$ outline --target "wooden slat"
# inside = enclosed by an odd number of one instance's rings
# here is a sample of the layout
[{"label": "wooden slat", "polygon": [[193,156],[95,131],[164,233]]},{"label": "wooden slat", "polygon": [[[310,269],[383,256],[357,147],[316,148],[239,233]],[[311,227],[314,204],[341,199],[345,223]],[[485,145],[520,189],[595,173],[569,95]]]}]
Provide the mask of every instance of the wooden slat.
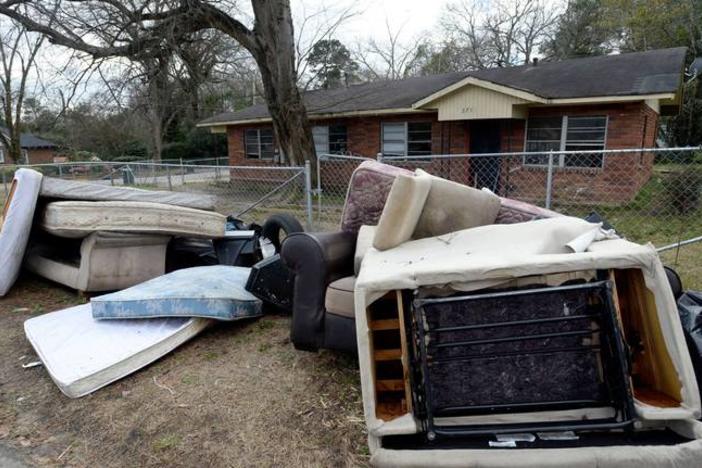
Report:
[{"label": "wooden slat", "polygon": [[378,350],[375,350],[374,355],[375,360],[377,361],[400,360],[402,355],[401,349],[382,349]]},{"label": "wooden slat", "polygon": [[381,320],[375,320],[371,322],[370,326],[371,330],[375,331],[384,330],[394,330],[399,329],[399,319],[383,319]]},{"label": "wooden slat", "polygon": [[408,359],[409,353],[404,316],[404,306],[402,292],[398,290],[396,293],[396,298],[398,306],[398,318],[400,331],[403,374],[403,380],[405,392],[405,408],[407,412],[412,412],[412,398],[409,374],[409,363]]},{"label": "wooden slat", "polygon": [[634,397],[644,403],[653,406],[665,408],[674,408],[680,406],[680,402],[660,392],[647,388],[639,388],[634,388]]},{"label": "wooden slat", "polygon": [[404,381],[401,379],[393,379],[391,380],[388,379],[384,380],[376,380],[376,390],[379,392],[389,392],[404,391],[405,386],[404,385]]},{"label": "wooden slat", "polygon": [[1,229],[5,219],[9,210],[10,205],[14,195],[17,188],[17,180],[13,179],[9,192],[4,204],[2,212],[2,216],[0,218],[0,229]]}]

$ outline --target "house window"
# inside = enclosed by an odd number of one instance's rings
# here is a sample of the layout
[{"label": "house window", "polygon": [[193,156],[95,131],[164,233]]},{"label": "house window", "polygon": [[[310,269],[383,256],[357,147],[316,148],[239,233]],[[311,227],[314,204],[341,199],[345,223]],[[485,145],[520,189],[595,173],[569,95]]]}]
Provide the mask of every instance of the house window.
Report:
[{"label": "house window", "polygon": [[422,156],[431,154],[432,145],[431,122],[387,122],[382,124],[382,151],[383,155],[392,156]]},{"label": "house window", "polygon": [[316,153],[317,155],[328,154],[345,154],[347,151],[347,129],[346,125],[333,125],[329,126],[315,126],[312,130]]},{"label": "house window", "polygon": [[5,152],[4,148],[0,147],[0,164],[4,164],[5,162]]},{"label": "house window", "polygon": [[[607,116],[563,116],[561,117],[540,117],[530,118],[527,123],[526,152],[571,151],[596,151],[605,149],[607,122]],[[560,167],[583,167],[598,168],[602,167],[604,157],[602,153],[589,153],[585,154],[561,154],[554,158],[554,165]],[[523,164],[544,166],[548,164],[548,155],[544,154],[537,155],[525,155]]]},{"label": "house window", "polygon": [[273,159],[275,154],[273,132],[272,128],[262,128],[258,129],[247,129],[245,132],[245,148],[246,158],[253,159]]}]

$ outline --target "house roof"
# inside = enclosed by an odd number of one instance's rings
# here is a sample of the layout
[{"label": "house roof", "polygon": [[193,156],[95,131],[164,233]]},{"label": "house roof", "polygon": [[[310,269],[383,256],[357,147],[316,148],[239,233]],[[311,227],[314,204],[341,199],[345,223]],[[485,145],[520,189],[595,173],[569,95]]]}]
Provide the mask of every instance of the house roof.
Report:
[{"label": "house roof", "polygon": [[[404,109],[411,110],[414,104],[449,87],[469,78],[472,84],[485,82],[527,93],[543,100],[654,95],[677,92],[681,86],[686,47],[641,52],[583,58],[510,67],[409,78],[401,80],[372,82],[331,90],[315,90],[304,93],[303,98],[310,115],[327,115]],[[266,105],[260,104],[234,112],[223,113],[202,121],[199,126],[211,126],[266,119],[270,118]]]},{"label": "house roof", "polygon": [[[59,146],[53,142],[39,137],[33,134],[29,133],[20,133],[20,147],[24,149],[54,148]],[[5,135],[9,134],[8,133],[8,129],[5,127],[0,127],[0,131]]]}]

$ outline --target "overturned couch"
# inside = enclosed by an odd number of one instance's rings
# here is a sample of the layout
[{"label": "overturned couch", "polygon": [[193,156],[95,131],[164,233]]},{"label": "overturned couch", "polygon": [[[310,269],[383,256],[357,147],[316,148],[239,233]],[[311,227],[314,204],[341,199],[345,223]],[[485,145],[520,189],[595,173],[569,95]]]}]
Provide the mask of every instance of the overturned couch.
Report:
[{"label": "overturned couch", "polygon": [[[372,246],[365,251],[354,287],[355,319],[363,398],[372,463],[381,466],[530,466],[624,467],[697,466],[702,455],[702,429],[699,392],[670,285],[654,247],[630,243],[600,225],[562,215],[508,225],[488,222],[465,229],[417,235],[433,195],[446,194],[447,183],[419,171],[396,176],[372,238]],[[465,190],[462,209],[473,210],[478,218],[495,209],[493,201]]]},{"label": "overturned couch", "polygon": [[206,195],[145,190],[110,186],[94,183],[69,181],[44,177],[41,186],[34,230],[25,261],[25,267],[38,275],[80,291],[89,292],[119,290],[165,274],[167,246],[174,236],[212,239],[224,237],[226,218],[214,211],[214,198]]}]

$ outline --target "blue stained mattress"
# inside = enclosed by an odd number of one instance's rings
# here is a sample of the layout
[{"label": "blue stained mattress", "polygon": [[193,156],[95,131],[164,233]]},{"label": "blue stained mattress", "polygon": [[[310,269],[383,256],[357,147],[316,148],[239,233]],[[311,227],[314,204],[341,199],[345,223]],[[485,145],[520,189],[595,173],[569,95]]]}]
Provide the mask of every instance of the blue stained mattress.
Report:
[{"label": "blue stained mattress", "polygon": [[201,317],[229,321],[262,316],[262,302],[244,289],[250,273],[250,268],[218,265],[190,268],[176,271],[118,292],[97,297],[91,300],[93,318],[99,319],[116,319],[166,317]]}]

